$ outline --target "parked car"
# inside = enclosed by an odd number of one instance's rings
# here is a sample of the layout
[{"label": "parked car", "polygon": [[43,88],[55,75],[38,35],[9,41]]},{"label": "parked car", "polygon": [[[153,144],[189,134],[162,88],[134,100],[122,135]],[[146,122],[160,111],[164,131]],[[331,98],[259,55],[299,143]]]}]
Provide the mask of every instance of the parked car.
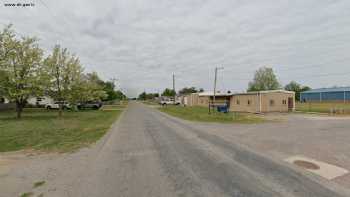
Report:
[{"label": "parked car", "polygon": [[63,101],[64,102],[60,101],[57,101],[53,103],[49,103],[45,105],[45,108],[49,110],[52,109],[59,109],[59,105],[62,104],[63,109],[71,109],[71,105],[67,102]]},{"label": "parked car", "polygon": [[177,105],[181,104],[181,102],[177,100],[174,102],[174,99],[165,99],[167,100],[162,100],[160,101],[160,105],[164,105],[162,106],[167,105]]},{"label": "parked car", "polygon": [[101,103],[103,102],[95,101],[90,101],[88,102],[80,103],[77,105],[78,109],[96,109],[96,110],[101,108],[103,104]]}]

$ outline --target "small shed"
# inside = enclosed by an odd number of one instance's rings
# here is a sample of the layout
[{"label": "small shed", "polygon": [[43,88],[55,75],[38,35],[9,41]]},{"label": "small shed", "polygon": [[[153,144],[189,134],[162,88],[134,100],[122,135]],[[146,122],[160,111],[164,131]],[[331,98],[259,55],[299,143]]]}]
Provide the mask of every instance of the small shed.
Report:
[{"label": "small shed", "polygon": [[266,91],[261,91],[242,93],[236,93],[231,96],[230,105],[230,111],[239,112],[263,113],[266,112],[286,112],[295,110],[295,92],[282,90],[270,90]]},{"label": "small shed", "polygon": [[350,87],[341,87],[339,88],[325,88],[315,89],[307,91],[301,92],[300,97],[300,101],[303,102],[349,102],[350,100]]}]

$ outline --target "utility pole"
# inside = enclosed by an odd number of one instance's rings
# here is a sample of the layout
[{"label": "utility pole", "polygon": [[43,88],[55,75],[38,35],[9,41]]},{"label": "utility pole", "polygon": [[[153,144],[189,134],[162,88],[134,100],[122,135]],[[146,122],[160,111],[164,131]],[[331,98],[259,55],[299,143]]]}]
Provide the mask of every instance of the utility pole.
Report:
[{"label": "utility pole", "polygon": [[174,105],[176,102],[176,97],[175,84],[175,74],[173,74],[173,84],[174,98]]},{"label": "utility pole", "polygon": [[217,78],[217,74],[218,70],[225,69],[222,67],[215,67],[215,71],[214,84],[213,100],[213,105],[215,105],[216,90]]}]

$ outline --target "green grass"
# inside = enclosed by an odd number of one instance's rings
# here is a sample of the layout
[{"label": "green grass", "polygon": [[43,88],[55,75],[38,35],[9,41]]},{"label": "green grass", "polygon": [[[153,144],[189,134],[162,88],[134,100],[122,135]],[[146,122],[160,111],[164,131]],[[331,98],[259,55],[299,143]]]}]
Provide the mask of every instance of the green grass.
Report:
[{"label": "green grass", "polygon": [[36,188],[41,186],[45,184],[45,181],[37,181],[39,182],[35,182],[33,186],[33,188]]},{"label": "green grass", "polygon": [[22,194],[21,193],[20,197],[30,197],[34,195],[34,193],[32,192],[27,192]]},{"label": "green grass", "polygon": [[120,110],[107,111],[97,110],[90,110],[74,112],[65,111],[62,118],[58,118],[58,111],[49,111],[37,109],[25,109],[22,119],[19,120],[15,119],[15,112],[0,112],[0,152],[13,151],[24,149],[31,149],[43,151],[65,152],[69,152],[88,145],[95,142],[103,136],[122,111]]},{"label": "green grass", "polygon": [[170,106],[166,106],[168,107],[163,107],[159,108],[159,110],[173,116],[181,118],[186,120],[204,122],[208,122],[231,123],[260,123],[264,121],[264,119],[263,118],[253,114],[243,113],[226,113],[228,114],[216,112],[211,114],[208,113],[208,108],[204,107],[192,107]]},{"label": "green grass", "polygon": [[296,111],[307,112],[311,112],[326,113],[330,113],[332,109],[343,110],[345,110],[345,113],[349,113],[350,111],[350,103],[296,103]]}]

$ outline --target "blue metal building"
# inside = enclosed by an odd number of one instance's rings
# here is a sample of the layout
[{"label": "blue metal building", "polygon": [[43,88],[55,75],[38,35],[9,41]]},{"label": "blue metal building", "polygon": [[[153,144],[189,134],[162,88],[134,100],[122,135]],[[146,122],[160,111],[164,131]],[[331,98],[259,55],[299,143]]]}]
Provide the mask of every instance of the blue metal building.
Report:
[{"label": "blue metal building", "polygon": [[350,100],[350,87],[342,87],[340,88],[327,88],[315,89],[307,91],[301,92],[300,97],[300,101],[305,102],[328,102],[326,101],[349,102]]}]

